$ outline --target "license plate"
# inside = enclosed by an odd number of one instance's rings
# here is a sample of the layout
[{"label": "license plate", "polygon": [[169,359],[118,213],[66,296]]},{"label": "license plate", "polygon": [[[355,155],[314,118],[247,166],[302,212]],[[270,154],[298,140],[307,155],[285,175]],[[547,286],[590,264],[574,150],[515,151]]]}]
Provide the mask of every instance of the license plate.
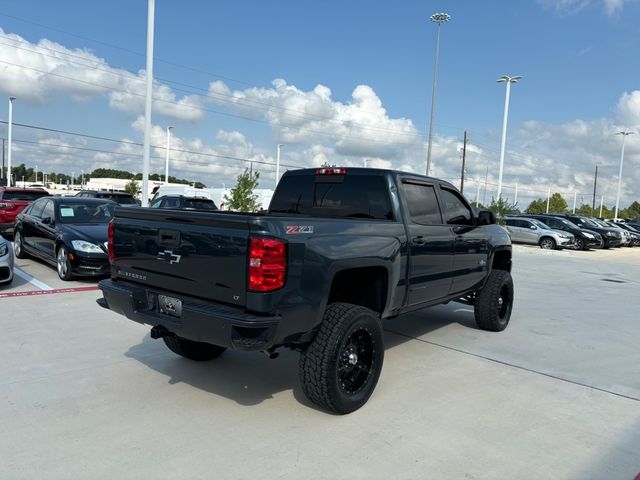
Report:
[{"label": "license plate", "polygon": [[158,306],[159,312],[173,317],[181,317],[182,309],[182,300],[176,298],[163,295],[158,295]]}]

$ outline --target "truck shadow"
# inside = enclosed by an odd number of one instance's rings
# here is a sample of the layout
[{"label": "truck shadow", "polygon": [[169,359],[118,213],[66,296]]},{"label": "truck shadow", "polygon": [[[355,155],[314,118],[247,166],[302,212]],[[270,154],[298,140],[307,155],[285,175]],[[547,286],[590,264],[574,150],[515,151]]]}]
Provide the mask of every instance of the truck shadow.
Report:
[{"label": "truck shadow", "polygon": [[[186,383],[196,388],[228,399],[245,406],[257,405],[272,398],[280,392],[291,391],[298,402],[313,409],[320,410],[306,398],[300,386],[298,375],[298,367],[299,353],[286,349],[279,349],[280,356],[274,360],[269,359],[261,352],[241,352],[229,350],[215,360],[204,362],[197,362],[182,358],[169,351],[161,340],[152,340],[147,334],[139,344],[130,348],[125,355],[168,377],[168,384]],[[461,305],[436,307],[390,320],[384,321],[386,350],[416,338],[427,336],[431,332],[451,324],[458,324],[466,328],[474,328],[472,308]]]}]

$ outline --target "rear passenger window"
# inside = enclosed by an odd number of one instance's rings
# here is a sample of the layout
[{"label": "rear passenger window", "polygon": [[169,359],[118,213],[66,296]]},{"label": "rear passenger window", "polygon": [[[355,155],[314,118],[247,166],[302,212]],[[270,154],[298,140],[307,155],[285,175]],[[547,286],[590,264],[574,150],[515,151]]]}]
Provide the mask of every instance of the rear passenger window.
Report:
[{"label": "rear passenger window", "polygon": [[51,200],[47,200],[42,212],[41,217],[42,218],[49,218],[53,220],[54,218],[54,210],[53,203]]},{"label": "rear passenger window", "polygon": [[45,201],[46,200],[42,200],[40,201],[36,201],[32,206],[29,212],[29,216],[30,215],[37,218],[41,218],[41,215],[44,207]]},{"label": "rear passenger window", "polygon": [[412,221],[419,224],[442,224],[442,219],[435,191],[434,186],[410,183],[404,183],[403,187],[406,197],[410,216]]},{"label": "rear passenger window", "polygon": [[472,225],[472,214],[470,209],[457,193],[447,189],[441,188],[441,194],[444,204],[443,213],[447,224],[462,225]]}]

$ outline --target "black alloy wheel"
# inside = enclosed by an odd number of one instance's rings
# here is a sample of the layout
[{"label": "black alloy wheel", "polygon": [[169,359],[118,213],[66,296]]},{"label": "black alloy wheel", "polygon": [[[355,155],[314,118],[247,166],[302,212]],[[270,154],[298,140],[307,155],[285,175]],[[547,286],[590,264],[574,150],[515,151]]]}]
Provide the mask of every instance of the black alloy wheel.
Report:
[{"label": "black alloy wheel", "polygon": [[356,393],[362,389],[371,373],[374,359],[375,348],[373,339],[371,333],[364,327],[353,332],[345,342],[342,349],[338,365],[338,377],[341,387],[347,394],[352,395]]},{"label": "black alloy wheel", "polygon": [[363,406],[371,396],[379,379],[384,357],[384,345],[382,325],[378,314],[367,308],[357,305],[345,303],[334,303],[327,306],[321,326],[313,341],[302,351],[299,363],[300,378],[302,389],[308,399],[322,408],[340,414],[350,413]]},{"label": "black alloy wheel", "polygon": [[474,306],[474,312],[476,323],[480,329],[497,332],[504,330],[509,323],[512,311],[514,296],[513,280],[509,272],[501,270],[494,270],[490,273],[485,285],[476,298]]}]

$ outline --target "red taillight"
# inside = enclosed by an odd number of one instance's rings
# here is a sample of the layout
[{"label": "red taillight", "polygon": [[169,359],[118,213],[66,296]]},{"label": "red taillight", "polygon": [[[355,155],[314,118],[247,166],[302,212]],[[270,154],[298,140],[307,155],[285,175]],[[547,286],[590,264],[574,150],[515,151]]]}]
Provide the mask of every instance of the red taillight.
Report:
[{"label": "red taillight", "polygon": [[264,238],[252,237],[249,240],[249,291],[263,292],[275,290],[283,287],[286,273],[286,244],[278,240]]},{"label": "red taillight", "polygon": [[345,168],[320,168],[322,169],[317,169],[315,172],[316,175],[345,175],[347,172]]},{"label": "red taillight", "polygon": [[108,232],[107,241],[109,263],[113,264],[115,260],[114,245],[113,245],[115,225],[113,221],[108,224]]}]

